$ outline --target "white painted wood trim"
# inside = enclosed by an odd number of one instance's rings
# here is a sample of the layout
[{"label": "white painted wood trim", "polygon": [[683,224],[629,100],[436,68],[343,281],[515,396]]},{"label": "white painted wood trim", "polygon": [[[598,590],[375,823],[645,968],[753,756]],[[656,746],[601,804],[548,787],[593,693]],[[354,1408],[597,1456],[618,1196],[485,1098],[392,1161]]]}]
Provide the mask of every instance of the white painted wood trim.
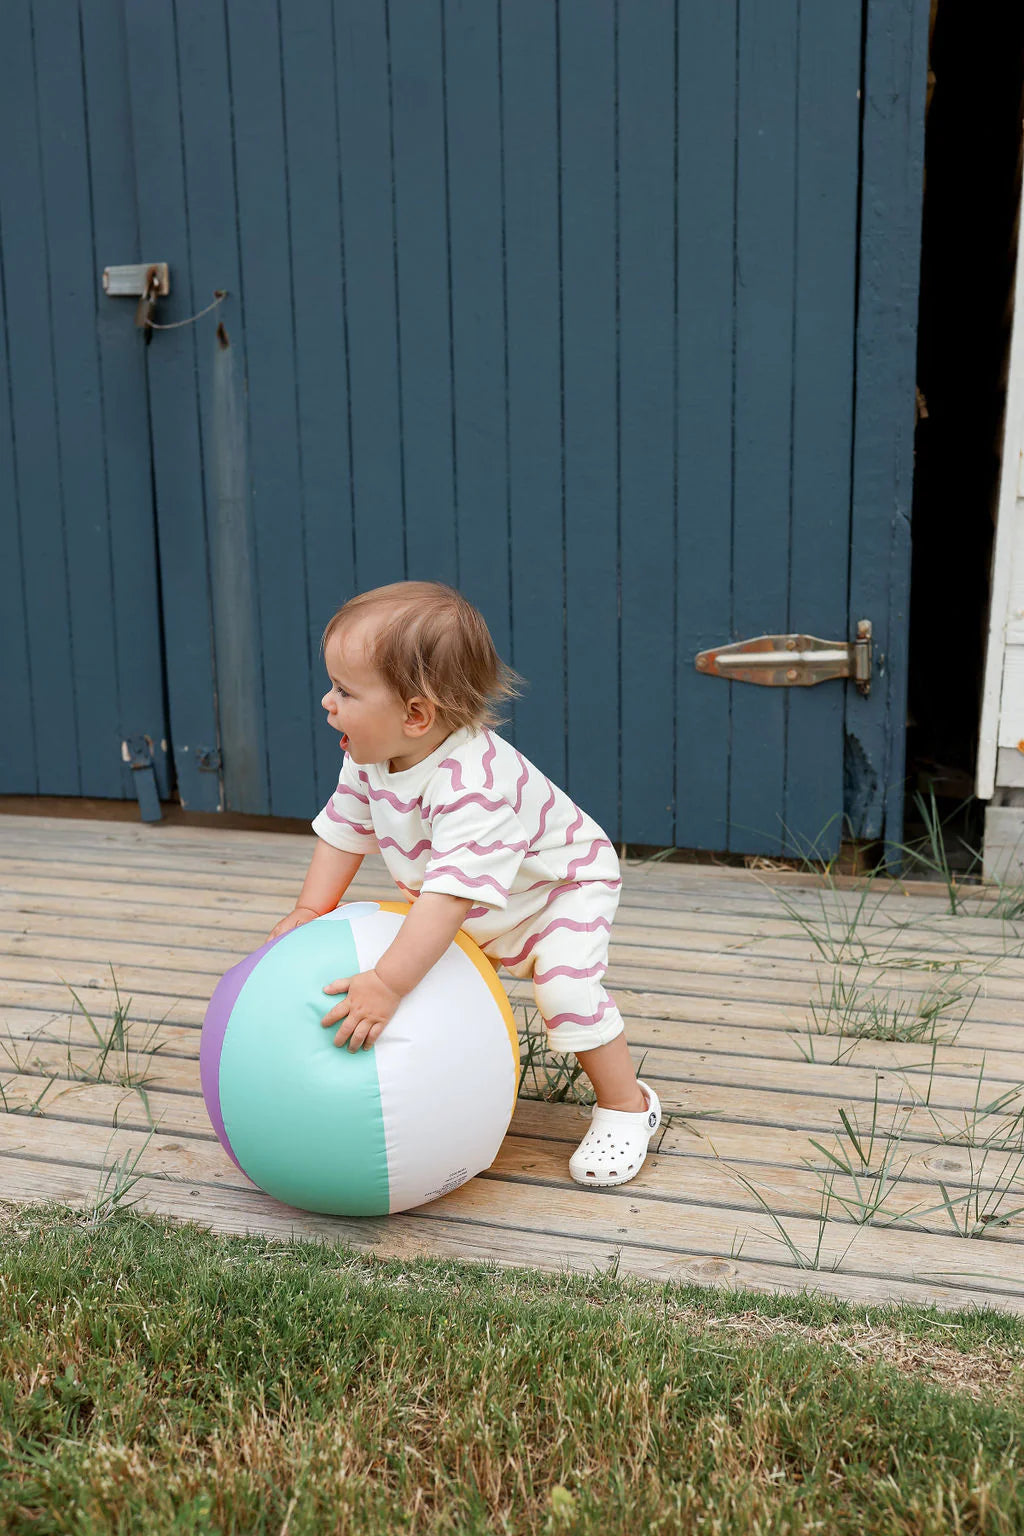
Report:
[{"label": "white painted wood trim", "polygon": [[1024,494],[1021,483],[1024,446],[1024,216],[1019,221],[1010,360],[992,571],[992,594],[980,724],[976,792],[980,799],[991,799],[995,790],[1006,639],[1013,572],[1013,552],[1016,527],[1024,521]]}]

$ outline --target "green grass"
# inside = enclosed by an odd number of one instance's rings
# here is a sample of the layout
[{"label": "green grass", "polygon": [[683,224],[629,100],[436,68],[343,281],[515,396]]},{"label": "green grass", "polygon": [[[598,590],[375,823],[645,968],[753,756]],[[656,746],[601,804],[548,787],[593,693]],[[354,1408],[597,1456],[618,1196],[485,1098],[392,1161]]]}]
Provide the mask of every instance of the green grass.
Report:
[{"label": "green grass", "polygon": [[382,1262],[332,1246],[215,1238],[199,1229],[121,1213],[96,1227],[55,1208],[22,1212],[0,1231],[0,1527],[5,1533],[220,1532],[321,1536],[332,1532],[571,1533],[877,1533],[1018,1532],[1024,1529],[1023,1321],[1000,1314],[855,1307],[812,1298],[760,1297],[583,1275],[554,1276],[435,1261]]}]

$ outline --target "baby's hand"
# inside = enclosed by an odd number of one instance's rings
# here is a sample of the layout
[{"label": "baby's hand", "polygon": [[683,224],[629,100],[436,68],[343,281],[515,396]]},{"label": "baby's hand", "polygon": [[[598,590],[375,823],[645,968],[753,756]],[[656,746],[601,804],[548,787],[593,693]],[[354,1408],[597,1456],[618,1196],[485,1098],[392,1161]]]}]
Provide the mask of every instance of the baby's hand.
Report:
[{"label": "baby's hand", "polygon": [[277,923],[264,942],[268,943],[287,932],[322,915],[309,907],[296,907],[293,911]]},{"label": "baby's hand", "polygon": [[343,992],[348,995],[322,1019],[322,1025],[326,1028],[342,1020],[341,1026],[334,1038],[334,1043],[339,1046],[348,1041],[348,1049],[352,1051],[373,1046],[401,1002],[401,995],[395,992],[380,978],[374,969],[350,977],[336,980],[324,987],[324,992],[328,994]]}]

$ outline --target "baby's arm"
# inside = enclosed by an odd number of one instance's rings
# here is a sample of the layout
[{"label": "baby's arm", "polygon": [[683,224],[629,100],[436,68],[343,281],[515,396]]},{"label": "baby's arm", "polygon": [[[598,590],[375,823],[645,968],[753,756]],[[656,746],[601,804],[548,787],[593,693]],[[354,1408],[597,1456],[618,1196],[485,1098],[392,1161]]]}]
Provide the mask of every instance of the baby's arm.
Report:
[{"label": "baby's arm", "polygon": [[318,837],[309,868],[297,902],[293,910],[272,929],[267,942],[321,915],[334,910],[360,867],[363,856],[337,848]]},{"label": "baby's arm", "polygon": [[422,893],[403,920],[399,933],[373,969],[348,978],[339,979],[325,986],[324,992],[330,994],[343,992],[347,995],[321,1021],[326,1028],[340,1021],[341,1026],[334,1038],[335,1045],[347,1043],[350,1050],[371,1047],[382,1032],[404,996],[414,988],[446,951],[473,904],[472,900],[441,893]]}]

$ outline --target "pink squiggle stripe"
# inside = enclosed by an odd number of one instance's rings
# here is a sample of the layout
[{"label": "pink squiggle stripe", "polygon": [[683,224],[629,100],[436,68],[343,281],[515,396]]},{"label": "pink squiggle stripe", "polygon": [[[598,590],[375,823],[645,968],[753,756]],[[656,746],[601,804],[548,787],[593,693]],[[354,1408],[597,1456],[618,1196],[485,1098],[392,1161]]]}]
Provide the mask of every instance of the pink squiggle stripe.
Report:
[{"label": "pink squiggle stripe", "polygon": [[533,980],[535,984],[543,984],[558,976],[566,976],[579,979],[589,978],[603,974],[606,968],[601,962],[587,968],[580,968],[564,965],[554,967],[544,972],[534,971]]},{"label": "pink squiggle stripe", "polygon": [[481,765],[484,771],[484,787],[488,789],[493,788],[493,782],[492,765],[497,751],[496,744],[489,730],[485,730],[484,734],[489,745],[483,756]]},{"label": "pink squiggle stripe", "polygon": [[332,803],[328,802],[325,811],[328,818],[334,822],[346,825],[356,832],[369,837],[375,837],[374,829],[367,829],[334,809]]},{"label": "pink squiggle stripe", "polygon": [[464,782],[462,777],[461,766],[457,759],[451,758],[443,760],[439,767],[450,769],[452,785],[455,790],[460,790],[464,788]]},{"label": "pink squiggle stripe", "polygon": [[577,816],[566,832],[566,843],[572,843],[575,839],[575,834],[583,824],[584,818],[584,813],[577,807]]},{"label": "pink squiggle stripe", "polygon": [[469,804],[478,804],[486,809],[494,811],[507,808],[507,801],[503,799],[491,800],[476,792],[472,792],[449,804],[441,805],[436,810],[432,807],[424,807],[424,814],[427,818],[438,815],[444,816]]},{"label": "pink squiggle stripe", "polygon": [[555,804],[556,798],[555,788],[549,781],[545,780],[548,785],[550,795],[541,812],[538,829],[531,843],[531,847],[540,841],[545,829],[550,811]]},{"label": "pink squiggle stripe", "polygon": [[[582,889],[579,885],[569,885],[560,883],[551,887],[549,893],[538,912],[531,914],[531,919],[536,919],[557,899],[568,891]],[[543,880],[539,885],[547,886],[551,883]],[[529,888],[531,890],[539,888],[537,885]]]},{"label": "pink squiggle stripe", "polygon": [[507,843],[499,841],[486,845],[480,844],[474,841],[465,841],[444,850],[438,850],[437,857],[447,857],[461,849],[468,849],[477,854],[484,855],[499,851],[519,852],[528,850],[530,845],[526,842]]},{"label": "pink squiggle stripe", "polygon": [[[564,879],[556,888],[559,892],[575,887],[580,888],[584,885],[603,885],[613,889],[619,888],[622,883],[621,878],[612,879],[601,877],[574,882]],[[550,881],[546,879],[537,882],[514,894],[523,895],[549,885]]]},{"label": "pink squiggle stripe", "polygon": [[512,958],[502,958],[502,963],[507,966],[517,965],[526,959],[542,938],[558,928],[566,928],[576,932],[592,932],[602,928],[610,932],[612,923],[603,916],[586,922],[570,918],[555,918],[538,933],[530,937],[521,951]]},{"label": "pink squiggle stripe", "polygon": [[404,849],[395,839],[388,837],[378,838],[378,845],[381,851],[388,847],[393,848],[406,859],[414,861],[426,850],[432,846],[431,839],[427,838],[423,839],[408,850]]},{"label": "pink squiggle stripe", "polygon": [[491,885],[502,897],[507,897],[508,891],[506,887],[489,875],[469,876],[455,866],[441,865],[431,867],[423,882],[424,889],[433,878],[442,874],[453,874],[464,884],[468,886],[474,886]]},{"label": "pink squiggle stripe", "polygon": [[[560,884],[552,887],[547,899],[538,913],[532,914],[535,918],[561,896],[571,889],[582,889],[584,885],[603,885],[616,889],[622,885],[621,877],[613,880],[609,879],[590,880],[576,885]],[[467,920],[491,915],[493,908],[481,907],[472,907],[467,914]],[[547,879],[526,888],[524,892],[515,892],[517,896],[551,884]]]},{"label": "pink squiggle stripe", "polygon": [[527,889],[534,890],[542,886],[550,886],[549,892],[540,909],[531,915],[530,920],[536,920],[549,907],[562,896],[571,891],[581,891],[584,887],[582,882],[560,882],[552,886],[549,881],[543,881]]},{"label": "pink squiggle stripe", "polygon": [[594,861],[603,847],[612,847],[608,839],[600,839],[595,841],[589,853],[572,862],[566,872],[565,879],[570,880],[574,879],[578,871]]},{"label": "pink squiggle stripe", "polygon": [[420,807],[421,802],[418,798],[404,803],[391,791],[374,789],[369,783],[368,776],[361,770],[359,776],[366,789],[367,795],[373,800],[384,800],[398,810],[407,813]]},{"label": "pink squiggle stripe", "polygon": [[350,786],[340,781],[334,795],[349,794],[362,804],[369,807],[369,802],[366,797]]},{"label": "pink squiggle stripe", "polygon": [[521,753],[515,749],[515,754],[519,761],[522,771],[516,787],[517,791],[513,810],[518,815],[521,809],[523,792],[529,778],[529,768]]},{"label": "pink squiggle stripe", "polygon": [[557,1014],[551,1019],[545,1021],[548,1029],[553,1029],[563,1023],[575,1023],[581,1025],[589,1026],[597,1023],[608,1011],[616,1006],[612,999],[608,998],[593,1016],[584,1016],[568,1013]]}]

